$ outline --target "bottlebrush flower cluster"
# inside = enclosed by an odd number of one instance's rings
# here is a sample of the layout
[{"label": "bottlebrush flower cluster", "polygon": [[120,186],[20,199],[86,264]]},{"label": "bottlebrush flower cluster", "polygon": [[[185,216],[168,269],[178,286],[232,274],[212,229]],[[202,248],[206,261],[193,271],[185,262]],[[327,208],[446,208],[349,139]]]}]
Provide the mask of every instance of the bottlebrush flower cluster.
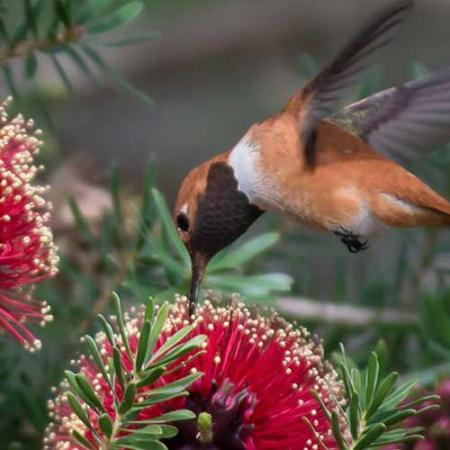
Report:
[{"label": "bottlebrush flower cluster", "polygon": [[[424,431],[422,433],[426,439],[416,442],[399,444],[387,447],[383,450],[446,450],[450,449],[450,379],[446,379],[439,384],[435,391],[440,398],[439,405],[440,409],[431,409],[420,415],[408,419],[405,424],[405,428],[423,427]],[[419,405],[419,408],[425,408],[432,403],[427,401]],[[419,395],[433,394],[422,391],[417,393]],[[414,397],[408,399],[407,402],[416,400]]]},{"label": "bottlebrush flower cluster", "polygon": [[[170,367],[154,384],[152,388],[166,385],[190,374],[203,373],[188,389],[188,395],[143,408],[133,420],[134,424],[147,421],[163,413],[184,408],[194,412],[198,418],[177,423],[178,435],[163,442],[169,450],[215,449],[220,450],[307,450],[338,449],[330,425],[313,394],[314,389],[329,409],[335,410],[339,403],[343,404],[343,389],[333,369],[323,359],[323,348],[306,330],[287,323],[275,314],[265,318],[237,301],[227,306],[214,306],[208,299],[190,319],[186,298],[177,297],[174,304],[169,309],[169,314],[155,349],[159,348],[178,331],[192,322],[193,328],[186,339],[205,334],[204,351],[194,359],[185,355],[183,364],[174,370]],[[73,450],[81,448],[71,433],[81,434],[90,444],[92,449],[104,448],[93,437],[91,432],[72,410],[68,401],[69,383],[62,382],[56,399],[49,402],[52,423],[47,430],[44,449]],[[113,384],[114,393],[92,359],[81,355],[76,363],[80,372],[92,386],[112,422],[116,421],[117,413],[113,399],[123,395],[117,382]],[[144,317],[142,310],[134,310],[124,318],[132,355],[136,354]],[[104,333],[98,333],[95,339],[106,368],[112,355],[110,341]],[[95,431],[102,435],[98,414],[84,402],[84,408]],[[126,355],[126,346],[122,345],[121,359],[128,376],[132,376],[133,367]],[[138,404],[146,401],[146,391],[142,389],[136,393]]]},{"label": "bottlebrush flower cluster", "polygon": [[56,251],[51,231],[48,225],[50,204],[41,196],[49,188],[33,184],[35,176],[41,168],[35,165],[34,159],[42,143],[39,139],[40,130],[33,131],[33,120],[25,120],[21,114],[9,119],[7,109],[10,99],[0,104],[0,316],[0,328],[13,336],[30,351],[40,348],[41,343],[27,328],[26,322],[36,322],[42,325],[52,319],[47,304],[33,300],[29,294],[21,292],[22,288],[55,274],[57,261]]}]

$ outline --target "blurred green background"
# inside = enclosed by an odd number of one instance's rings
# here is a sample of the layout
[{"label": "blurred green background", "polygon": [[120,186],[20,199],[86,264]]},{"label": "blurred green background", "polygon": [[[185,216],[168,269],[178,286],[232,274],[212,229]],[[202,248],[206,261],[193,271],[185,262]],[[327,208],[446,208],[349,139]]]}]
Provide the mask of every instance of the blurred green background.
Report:
[{"label": "blurred green background", "polygon": [[[100,83],[93,83],[63,47],[54,51],[70,82],[70,89],[47,54],[38,54],[38,71],[29,79],[23,75],[21,58],[7,62],[19,94],[14,107],[32,116],[44,131],[46,144],[42,156],[47,168],[46,179],[52,185],[50,196],[55,206],[53,226],[62,259],[60,276],[37,287],[36,295],[51,302],[56,320],[44,330],[36,330],[45,345],[40,354],[26,354],[7,338],[0,336],[0,449],[37,449],[47,422],[46,405],[51,386],[56,384],[78,348],[80,335],[96,329],[94,316],[107,307],[110,292],[117,288],[129,303],[143,302],[148,294],[169,300],[173,292],[185,289],[189,272],[169,225],[163,198],[151,189],[156,185],[171,206],[183,175],[198,163],[234,145],[252,123],[279,111],[287,100],[386,1],[361,2],[356,0],[321,1],[287,0],[146,0],[143,13],[120,31],[113,30],[103,40],[157,31],[161,36],[139,44],[122,46],[100,46],[99,52],[131,85],[151,98],[153,105],[120,89],[115,74],[97,75],[98,67],[88,61]],[[369,251],[350,255],[338,240],[268,214],[218,262],[217,274],[211,273],[205,286],[229,292],[241,291],[247,301],[268,304],[320,334],[330,355],[342,341],[355,361],[364,362],[381,337],[386,342],[389,368],[399,370],[406,376],[416,374],[429,385],[449,370],[450,357],[440,346],[429,342],[430,327],[450,312],[450,230],[391,230],[371,242]],[[376,63],[362,81],[356,98],[450,64],[450,3],[440,0],[419,3],[394,43],[376,57]],[[409,167],[443,195],[450,198],[450,147],[445,147]],[[5,0],[0,3],[8,27],[13,27],[24,18],[23,1]],[[51,18],[53,1],[44,0],[42,22]],[[426,305],[437,303],[443,314],[431,315]],[[12,90],[7,80],[0,85],[2,97]],[[436,341],[450,339],[446,326]],[[239,253],[240,246],[256,236],[252,243]],[[108,9],[126,2],[109,2]],[[73,2],[74,9],[86,2]],[[30,32],[23,39],[34,39]]]}]

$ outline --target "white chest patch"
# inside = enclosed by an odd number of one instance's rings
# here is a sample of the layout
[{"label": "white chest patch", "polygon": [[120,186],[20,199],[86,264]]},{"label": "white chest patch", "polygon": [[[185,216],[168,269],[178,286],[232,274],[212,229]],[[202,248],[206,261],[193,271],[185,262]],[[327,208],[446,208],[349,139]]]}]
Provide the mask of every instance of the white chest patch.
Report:
[{"label": "white chest patch", "polygon": [[261,188],[261,179],[258,168],[258,163],[260,156],[260,149],[258,144],[251,140],[250,136],[247,133],[236,146],[232,150],[229,157],[229,164],[233,169],[235,178],[238,182],[238,189],[246,195],[252,203],[258,204],[259,195],[258,195]]}]

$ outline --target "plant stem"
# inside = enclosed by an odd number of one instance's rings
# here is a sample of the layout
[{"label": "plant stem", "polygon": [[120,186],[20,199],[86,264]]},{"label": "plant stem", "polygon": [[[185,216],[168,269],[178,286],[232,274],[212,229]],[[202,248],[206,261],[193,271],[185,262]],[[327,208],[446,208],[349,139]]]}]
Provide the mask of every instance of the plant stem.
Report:
[{"label": "plant stem", "polygon": [[331,303],[321,302],[317,300],[299,297],[285,297],[279,299],[277,303],[277,309],[281,312],[295,318],[299,318],[312,321],[352,327],[358,326],[363,327],[374,324],[395,327],[415,327],[418,322],[418,317],[413,313],[392,309],[383,308],[381,309],[356,307],[347,305],[338,305]]},{"label": "plant stem", "polygon": [[0,51],[0,65],[4,65],[14,58],[22,58],[39,51],[48,51],[53,47],[68,44],[77,40],[83,35],[84,31],[82,27],[78,26],[71,29],[59,33],[55,36],[51,37],[36,39],[29,39],[22,41],[20,41],[9,47],[5,47],[1,53]]}]

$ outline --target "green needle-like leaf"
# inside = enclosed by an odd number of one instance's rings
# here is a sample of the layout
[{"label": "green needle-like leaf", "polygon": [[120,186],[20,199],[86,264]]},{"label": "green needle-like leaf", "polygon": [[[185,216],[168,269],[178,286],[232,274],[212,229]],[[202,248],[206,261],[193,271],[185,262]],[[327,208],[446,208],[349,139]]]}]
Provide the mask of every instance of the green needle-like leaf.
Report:
[{"label": "green needle-like leaf", "polygon": [[94,409],[99,410],[97,411],[105,412],[103,405],[96,395],[94,390],[84,376],[80,374],[76,374],[75,379],[79,386],[83,394],[83,400],[90,406]]},{"label": "green needle-like leaf", "polygon": [[366,415],[366,420],[370,420],[371,416],[375,413],[377,409],[382,403],[392,390],[396,382],[398,377],[398,373],[394,372],[388,375],[384,380],[382,380],[378,388],[375,393],[374,397],[367,410]]},{"label": "green needle-like leaf", "polygon": [[166,372],[167,368],[163,366],[164,367],[159,367],[147,370],[138,383],[137,382],[137,387],[139,388],[147,386],[149,386],[155,382],[158,379]]},{"label": "green needle-like leaf", "polygon": [[81,445],[83,449],[90,450],[95,450],[95,448],[81,433],[76,430],[72,430],[71,433],[72,435],[79,445]]},{"label": "green needle-like leaf", "polygon": [[36,74],[38,65],[36,56],[32,53],[27,56],[27,57],[25,61],[24,71],[25,79],[30,80],[34,78]]},{"label": "green needle-like leaf", "polygon": [[208,273],[212,273],[223,270],[235,269],[237,267],[248,262],[258,255],[262,253],[270,248],[279,241],[280,237],[279,233],[271,232],[259,236],[243,244],[238,248],[234,250],[227,250],[220,253],[212,259],[208,266]]},{"label": "green needle-like leaf", "polygon": [[141,371],[145,357],[148,348],[149,340],[150,336],[151,326],[150,322],[146,321],[142,327],[140,334],[137,351],[135,361],[135,370],[139,373]]},{"label": "green needle-like leaf", "polygon": [[129,383],[127,387],[126,388],[124,396],[122,401],[119,407],[118,412],[122,415],[128,412],[133,405],[136,395],[137,391],[136,384],[134,383]]},{"label": "green needle-like leaf", "polygon": [[122,363],[120,351],[117,347],[113,347],[113,365],[115,373],[117,380],[122,388],[122,390],[125,386],[125,379],[122,366]]},{"label": "green needle-like leaf", "polygon": [[129,83],[117,72],[115,68],[106,63],[99,53],[94,50],[88,45],[86,43],[82,43],[81,46],[87,57],[101,70],[108,76],[112,79],[126,92],[135,97],[139,99],[148,105],[153,105],[153,101],[144,93],[140,91],[133,86]]},{"label": "green needle-like leaf", "polygon": [[71,392],[70,392],[68,393],[67,394],[67,398],[70,405],[73,411],[79,418],[83,423],[85,425],[90,429],[92,429],[92,425],[91,424],[88,416],[81,404]]},{"label": "green needle-like leaf", "polygon": [[89,25],[87,29],[91,33],[102,33],[126,24],[135,19],[141,12],[143,8],[143,2],[139,1],[132,1],[112,13],[112,14],[105,18],[92,25]]},{"label": "green needle-like leaf", "polygon": [[101,356],[97,346],[94,340],[91,336],[87,335],[86,334],[85,339],[88,345],[89,349],[94,361],[99,369],[105,380],[110,386],[112,389],[112,385],[107,372]]},{"label": "green needle-like leaf", "polygon": [[191,264],[189,255],[177,232],[170,213],[166,205],[165,201],[163,197],[158,190],[152,188],[152,196],[158,210],[164,229],[167,234],[169,238],[171,243],[176,251],[181,258],[185,267],[190,267],[190,263]]},{"label": "green needle-like leaf", "polygon": [[339,448],[339,450],[348,450],[348,447],[346,442],[342,434],[340,426],[339,417],[335,411],[333,411],[332,414],[332,420],[331,422],[333,433]]},{"label": "green needle-like leaf", "polygon": [[121,305],[120,299],[116,292],[112,294],[115,313],[116,313],[117,325],[120,334],[122,339],[122,344],[125,348],[128,356],[131,361],[133,358],[128,339],[128,335],[126,329],[123,315]]},{"label": "green needle-like leaf", "polygon": [[381,423],[374,425],[367,428],[366,429],[364,434],[358,442],[353,448],[355,450],[364,450],[368,448],[382,433],[386,431],[386,426]]},{"label": "green needle-like leaf", "polygon": [[373,351],[369,359],[366,375],[367,379],[366,389],[365,400],[366,405],[368,405],[372,402],[374,394],[378,384],[378,380],[380,368],[377,354]]},{"label": "green needle-like leaf", "polygon": [[111,418],[106,414],[104,414],[99,417],[98,423],[99,421],[99,426],[102,432],[109,438],[111,438],[113,431],[113,423]]},{"label": "green needle-like leaf", "polygon": [[349,410],[349,417],[350,429],[353,439],[357,439],[359,437],[360,415],[360,399],[359,395],[355,393],[352,397],[350,401]]},{"label": "green needle-like leaf", "polygon": [[168,312],[169,308],[167,303],[163,303],[160,307],[157,314],[153,324],[147,346],[147,349],[144,361],[144,365],[148,365],[147,364],[152,355],[154,347],[163,329],[165,323],[168,316]]}]

